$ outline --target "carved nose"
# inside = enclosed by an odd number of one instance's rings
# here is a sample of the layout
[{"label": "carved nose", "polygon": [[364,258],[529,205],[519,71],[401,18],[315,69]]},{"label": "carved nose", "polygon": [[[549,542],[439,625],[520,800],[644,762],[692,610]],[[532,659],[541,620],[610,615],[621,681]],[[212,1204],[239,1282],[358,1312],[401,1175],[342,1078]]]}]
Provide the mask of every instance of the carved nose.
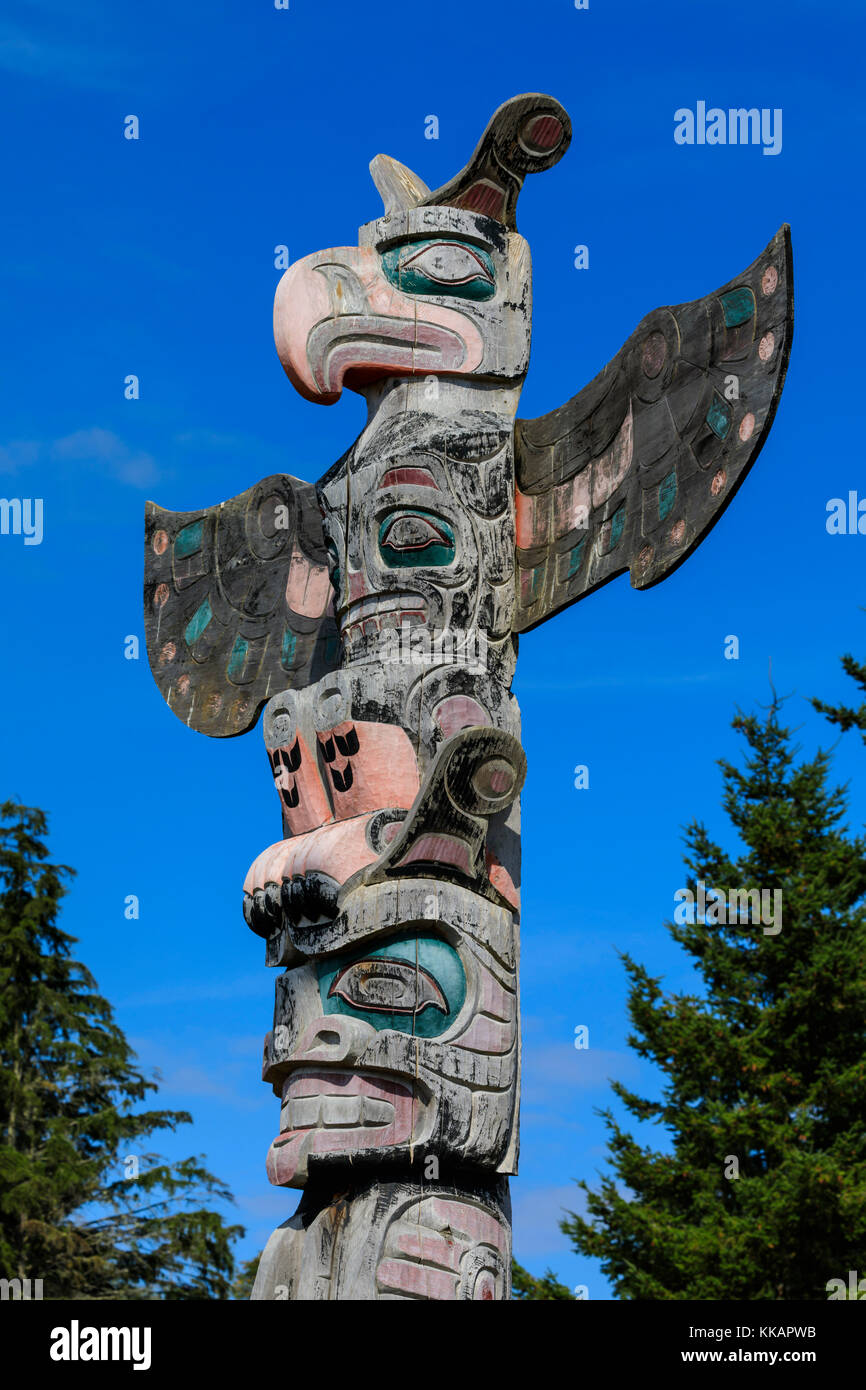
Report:
[{"label": "carved nose", "polygon": [[305,1030],[292,1057],[292,1061],[325,1062],[331,1064],[354,1063],[375,1035],[376,1031],[371,1025],[355,1019],[335,1014],[319,1018]]}]

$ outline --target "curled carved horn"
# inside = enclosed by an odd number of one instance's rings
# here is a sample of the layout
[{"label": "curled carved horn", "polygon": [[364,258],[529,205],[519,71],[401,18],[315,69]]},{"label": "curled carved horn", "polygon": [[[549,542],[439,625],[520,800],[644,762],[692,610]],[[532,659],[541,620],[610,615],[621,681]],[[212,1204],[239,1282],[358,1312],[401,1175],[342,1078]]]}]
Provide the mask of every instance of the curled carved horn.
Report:
[{"label": "curled carved horn", "polygon": [[572,133],[570,119],[561,104],[550,96],[532,93],[513,97],[496,110],[468,164],[449,182],[432,192],[414,172],[390,156],[378,154],[371,163],[370,171],[385,206],[386,216],[405,213],[411,208],[425,206],[452,206],[489,216],[515,231],[517,199],[526,174],[546,171],[559,161],[568,149]]},{"label": "curled carved horn", "polygon": [[516,205],[524,176],[550,169],[567,151],[571,138],[571,123],[567,113],[559,102],[547,95],[532,93],[514,97],[499,107],[492,117],[470,161],[453,179],[424,198],[420,206],[454,206],[491,217],[512,229],[516,229]]}]

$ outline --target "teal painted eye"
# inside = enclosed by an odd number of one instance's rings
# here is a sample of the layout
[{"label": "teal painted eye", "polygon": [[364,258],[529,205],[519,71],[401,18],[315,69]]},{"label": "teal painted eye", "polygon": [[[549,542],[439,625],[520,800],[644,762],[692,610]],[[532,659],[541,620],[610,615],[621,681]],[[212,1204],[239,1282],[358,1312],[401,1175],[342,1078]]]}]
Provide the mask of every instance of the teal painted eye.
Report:
[{"label": "teal painted eye", "polygon": [[435,514],[417,508],[405,508],[388,515],[380,525],[378,538],[380,554],[389,567],[446,566],[454,560],[456,545],[453,529]]},{"label": "teal painted eye", "polygon": [[441,990],[433,977],[411,961],[382,958],[371,958],[355,962],[344,968],[331,984],[328,997],[338,996],[356,1008],[396,1014],[420,1014],[430,1006],[447,1015],[448,1007]]},{"label": "teal painted eye", "polygon": [[320,993],[324,1014],[344,1014],[361,1019],[379,1030],[390,1029],[424,1037],[438,1036],[449,1027],[461,1009],[466,996],[466,981],[459,955],[450,945],[437,937],[417,937],[403,933],[383,946],[336,961],[323,961],[318,967]]},{"label": "teal painted eye", "polygon": [[391,249],[382,256],[384,273],[390,282],[406,293],[451,295],[476,300],[487,300],[495,294],[495,274],[492,259],[485,251],[471,244],[458,241],[438,239],[412,243]]}]

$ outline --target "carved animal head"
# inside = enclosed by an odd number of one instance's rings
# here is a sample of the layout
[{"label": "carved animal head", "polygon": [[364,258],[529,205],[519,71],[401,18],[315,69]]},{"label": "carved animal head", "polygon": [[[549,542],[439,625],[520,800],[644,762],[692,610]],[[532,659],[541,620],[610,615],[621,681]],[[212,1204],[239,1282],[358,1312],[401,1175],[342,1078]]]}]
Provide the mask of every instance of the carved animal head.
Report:
[{"label": "carved animal head", "polygon": [[306,399],[329,405],[338,399],[344,386],[358,391],[385,377],[453,375],[511,382],[523,380],[528,364],[531,317],[530,255],[526,241],[516,232],[516,203],[525,174],[549,169],[568,149],[572,128],[563,107],[551,97],[531,94],[512,98],[495,112],[470,162],[454,179],[432,193],[410,169],[381,153],[371,163],[371,173],[385,204],[385,216],[360,228],[358,245],[316,252],[291,266],[277,288],[274,315],[275,340],[280,359],[292,383]]}]

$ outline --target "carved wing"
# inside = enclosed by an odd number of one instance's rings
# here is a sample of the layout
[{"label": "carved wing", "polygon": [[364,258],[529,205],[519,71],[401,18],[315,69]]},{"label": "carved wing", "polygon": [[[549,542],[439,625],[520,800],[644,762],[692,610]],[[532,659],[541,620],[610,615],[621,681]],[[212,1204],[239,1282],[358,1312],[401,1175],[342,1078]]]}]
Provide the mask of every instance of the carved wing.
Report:
[{"label": "carved wing", "polygon": [[525,632],[628,569],[633,587],[646,589],[667,576],[691,554],[726,508],[757,457],[769,431],[784,382],[793,328],[793,287],[790,234],[786,224],[747,271],[707,298],[650,313],[599,375],[565,405],[537,419],[516,421],[517,602],[513,630]]},{"label": "carved wing", "polygon": [[316,492],[312,485],[286,475],[273,475],[231,500],[199,511],[178,513],[147,503],[145,530],[145,627],[148,655],[153,675],[169,707],[186,725],[211,736],[228,737],[251,729],[264,702],[278,691],[305,685],[339,665],[339,645],[332,613],[333,596]]}]

